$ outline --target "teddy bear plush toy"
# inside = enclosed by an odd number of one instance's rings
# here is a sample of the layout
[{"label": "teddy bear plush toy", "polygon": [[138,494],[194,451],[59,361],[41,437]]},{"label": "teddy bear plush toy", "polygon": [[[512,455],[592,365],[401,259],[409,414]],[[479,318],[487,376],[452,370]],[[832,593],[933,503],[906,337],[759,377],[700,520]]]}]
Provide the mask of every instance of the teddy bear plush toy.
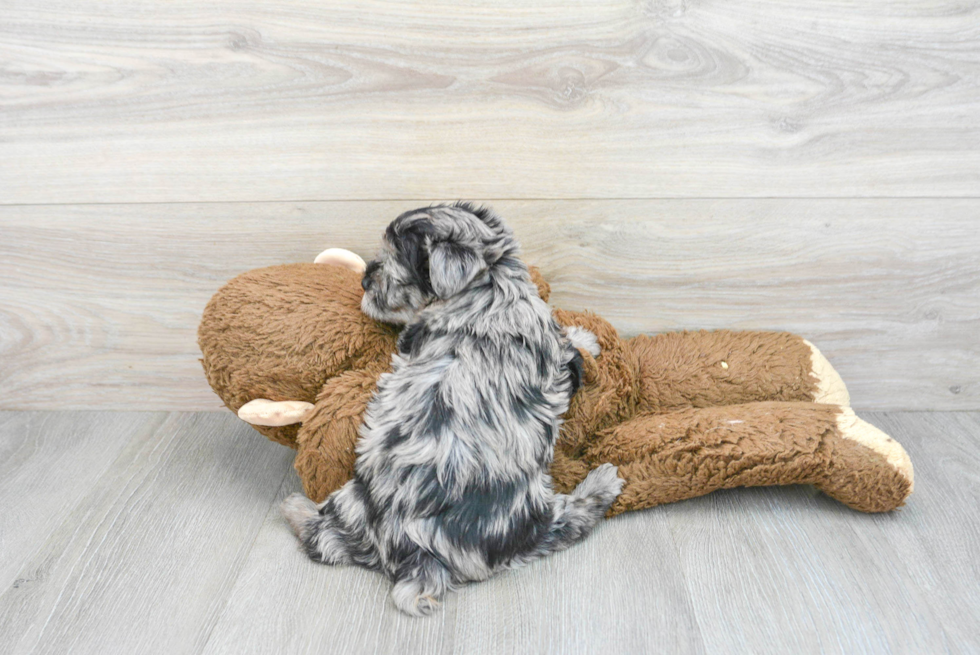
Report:
[{"label": "teddy bear plush toy", "polygon": [[[885,512],[902,505],[914,487],[910,458],[899,443],[853,414],[845,385],[824,356],[809,341],[785,332],[696,331],[621,338],[611,324],[594,314],[555,309],[557,322],[577,333],[584,362],[583,382],[565,415],[551,470],[556,490],[569,493],[591,469],[607,461],[616,464],[625,484],[609,515],[703,495],[720,488],[808,483],[850,507],[865,512]],[[206,307],[198,332],[203,366],[210,385],[227,406],[266,437],[297,450],[295,465],[307,495],[318,503],[352,477],[360,420],[381,376],[397,350],[398,329],[374,321],[360,311],[362,259],[348,251],[331,248],[310,264],[292,264],[252,270],[236,277],[216,293]],[[550,287],[531,267],[542,298],[548,299]]]}]

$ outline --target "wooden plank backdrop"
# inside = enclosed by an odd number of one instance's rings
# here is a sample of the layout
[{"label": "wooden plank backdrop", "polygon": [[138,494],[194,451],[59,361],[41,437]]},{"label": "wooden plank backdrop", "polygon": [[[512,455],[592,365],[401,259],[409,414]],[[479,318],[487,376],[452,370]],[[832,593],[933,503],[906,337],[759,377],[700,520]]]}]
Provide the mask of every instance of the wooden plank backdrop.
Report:
[{"label": "wooden plank backdrop", "polygon": [[252,267],[309,259],[328,245],[370,254],[385,223],[400,212],[437,198],[489,199],[514,225],[528,253],[554,284],[556,305],[598,310],[626,334],[684,328],[789,329],[821,345],[850,385],[856,406],[885,409],[980,409],[980,84],[980,3],[906,1],[894,3],[688,0],[543,0],[439,0],[423,3],[372,0],[160,2],[145,0],[7,0],[0,11],[0,409],[217,409],[196,361],[195,327],[207,298],[226,280]]},{"label": "wooden plank backdrop", "polygon": [[[977,409],[980,405],[980,199],[780,199],[700,200],[499,201],[493,204],[510,221],[525,247],[525,259],[539,265],[552,284],[554,306],[596,310],[625,334],[696,328],[785,329],[804,335],[820,346],[848,383],[855,407],[887,409]],[[342,245],[370,258],[388,221],[419,202],[363,202],[150,204],[0,207],[0,332],[2,351],[0,408],[201,410],[222,407],[207,386],[197,360],[196,327],[208,298],[228,279],[250,268],[311,259],[323,248]]]},{"label": "wooden plank backdrop", "polygon": [[543,198],[976,196],[980,183],[980,15],[976,1],[835,2],[688,0],[433,0],[428,2],[215,0],[211,2],[134,0],[5,0],[0,17],[0,203],[50,203],[368,199],[421,199],[435,197]]}]

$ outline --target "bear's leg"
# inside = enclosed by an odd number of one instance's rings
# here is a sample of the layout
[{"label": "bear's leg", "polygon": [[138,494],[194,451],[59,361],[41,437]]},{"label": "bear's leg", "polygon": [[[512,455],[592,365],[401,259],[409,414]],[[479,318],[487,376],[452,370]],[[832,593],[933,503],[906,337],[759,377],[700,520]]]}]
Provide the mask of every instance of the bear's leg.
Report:
[{"label": "bear's leg", "polygon": [[626,482],[622,493],[609,511],[613,514],[699,496],[724,488],[794,484],[811,484],[848,506],[866,512],[886,512],[901,505],[913,489],[912,465],[902,446],[876,428],[857,418],[849,408],[832,405],[801,402],[764,402],[708,408],[693,408],[662,414],[644,414],[598,434],[585,456],[592,466],[610,462],[619,466],[619,474]]},{"label": "bear's leg", "polygon": [[329,380],[319,392],[313,409],[305,419],[297,436],[298,450],[294,464],[307,496],[319,503],[353,477],[360,426],[367,407],[376,389],[378,380],[383,370],[380,364],[373,368],[346,372]]},{"label": "bear's leg", "polygon": [[794,334],[781,332],[737,331],[672,332],[651,336],[641,335],[626,342],[637,364],[639,391],[638,413],[665,412],[691,407],[708,407],[764,401],[804,401],[848,406],[850,401],[846,386],[828,361],[813,344]]}]

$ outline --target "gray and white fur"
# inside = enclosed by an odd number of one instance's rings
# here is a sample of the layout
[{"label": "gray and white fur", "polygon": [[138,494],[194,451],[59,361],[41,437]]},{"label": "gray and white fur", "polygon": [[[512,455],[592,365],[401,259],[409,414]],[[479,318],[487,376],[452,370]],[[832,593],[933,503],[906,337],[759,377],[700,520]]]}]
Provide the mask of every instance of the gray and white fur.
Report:
[{"label": "gray and white fur", "polygon": [[511,231],[489,210],[458,202],[406,212],[388,226],[379,256],[369,264],[364,274],[362,310],[377,320],[404,325],[390,372],[382,375],[362,425],[354,478],[318,506],[297,493],[284,501],[281,508],[312,560],[332,564],[354,564],[385,573],[394,583],[392,598],[398,609],[413,615],[429,614],[447,590],[568,547],[587,536],[619,494],[623,482],[609,463],[593,470],[571,495],[554,494],[549,470],[560,423],[581,374],[580,356],[556,322],[531,281]]}]

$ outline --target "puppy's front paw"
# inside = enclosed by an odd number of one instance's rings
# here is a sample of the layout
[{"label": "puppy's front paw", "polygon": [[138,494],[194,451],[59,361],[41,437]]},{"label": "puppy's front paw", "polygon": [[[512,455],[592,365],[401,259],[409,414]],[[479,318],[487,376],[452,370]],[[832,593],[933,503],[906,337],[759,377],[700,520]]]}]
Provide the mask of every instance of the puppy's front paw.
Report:
[{"label": "puppy's front paw", "polygon": [[586,351],[594,357],[598,357],[601,352],[601,348],[598,342],[596,335],[590,331],[580,326],[568,326],[565,331],[568,338],[574,347]]},{"label": "puppy's front paw", "polygon": [[576,488],[573,493],[576,497],[593,499],[605,510],[612,504],[622,491],[624,480],[618,476],[618,468],[610,463],[605,463],[589,472],[588,476]]}]

